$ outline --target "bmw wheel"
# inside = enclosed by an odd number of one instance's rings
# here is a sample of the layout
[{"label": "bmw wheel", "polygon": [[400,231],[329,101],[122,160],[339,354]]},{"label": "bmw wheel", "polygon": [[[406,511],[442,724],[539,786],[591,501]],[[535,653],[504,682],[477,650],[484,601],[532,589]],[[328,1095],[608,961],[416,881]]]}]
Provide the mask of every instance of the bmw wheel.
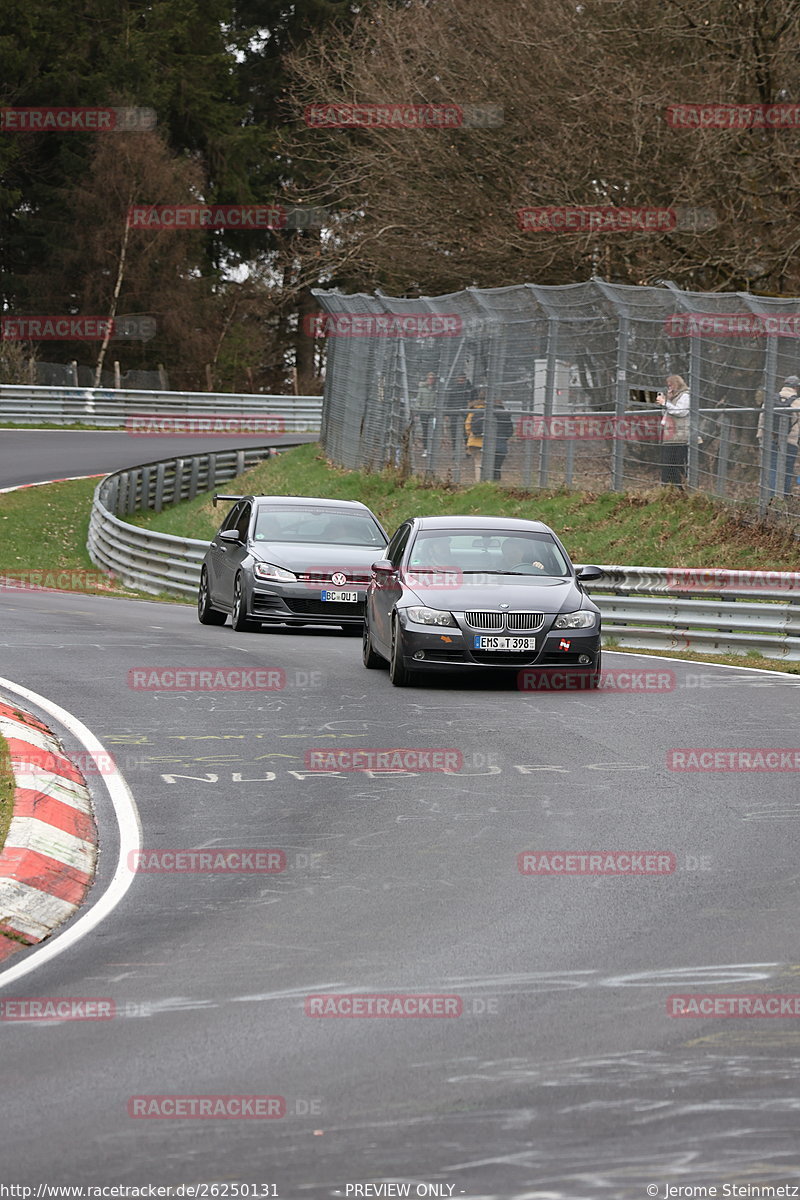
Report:
[{"label": "bmw wheel", "polygon": [[396,687],[404,687],[411,686],[415,681],[414,673],[406,667],[403,658],[402,633],[399,622],[396,617],[392,624],[391,657],[389,671],[391,683]]}]

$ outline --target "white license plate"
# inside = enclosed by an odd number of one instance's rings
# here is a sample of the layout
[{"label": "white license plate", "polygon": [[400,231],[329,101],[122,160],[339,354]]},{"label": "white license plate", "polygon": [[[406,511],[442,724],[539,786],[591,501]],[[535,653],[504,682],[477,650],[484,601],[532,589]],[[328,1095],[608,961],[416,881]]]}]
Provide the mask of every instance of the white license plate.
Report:
[{"label": "white license plate", "polygon": [[474,637],[473,648],[479,650],[514,651],[533,651],[536,647],[536,639],[532,637],[494,636],[479,635]]},{"label": "white license plate", "polygon": [[343,602],[354,603],[358,601],[358,593],[355,591],[322,590],[321,595],[322,601],[333,602]]}]

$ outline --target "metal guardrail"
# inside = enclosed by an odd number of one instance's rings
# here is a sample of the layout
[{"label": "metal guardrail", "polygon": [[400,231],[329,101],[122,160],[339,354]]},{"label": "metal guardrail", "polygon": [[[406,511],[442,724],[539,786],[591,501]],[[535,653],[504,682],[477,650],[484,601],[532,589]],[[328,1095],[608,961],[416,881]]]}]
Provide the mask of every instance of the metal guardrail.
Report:
[{"label": "metal guardrail", "polygon": [[[800,573],[733,571],[718,569],[648,568],[606,564],[604,578],[592,587],[592,595],[602,610],[605,635],[623,647],[666,650],[675,649],[734,654],[755,650],[767,657],[800,662]],[[196,596],[202,560],[209,542],[168,535],[131,525],[121,517],[145,509],[161,510],[165,505],[208,491],[279,450],[269,447],[201,454],[146,464],[107,476],[95,490],[87,545],[93,562],[129,586],[153,594],[164,593],[192,599]]]},{"label": "metal guardrail", "polygon": [[92,561],[130,587],[154,594],[164,593],[187,597],[196,595],[201,565],[208,543],[200,540],[167,535],[135,526],[122,520],[122,516],[145,510],[161,511],[164,506],[210,491],[285,448],[302,443],[282,443],[281,447],[267,446],[205,453],[162,460],[119,471],[105,477],[96,488],[93,499],[87,546]]},{"label": "metal guardrail", "polygon": [[[278,418],[284,433],[319,432],[322,412],[322,397],[280,395],[123,390],[73,387],[49,387],[34,385],[0,385],[0,422],[21,423],[41,421],[63,425],[78,423],[107,428],[123,426],[130,417],[145,415],[156,417],[196,415],[237,416],[244,414]],[[232,429],[234,435],[241,433],[242,429]]]},{"label": "metal guardrail", "polygon": [[754,571],[720,569],[658,568],[604,565],[604,578],[592,586],[592,596],[602,609],[604,636],[624,647],[643,649],[686,650],[732,655],[755,651],[768,657],[800,662],[800,572]]}]

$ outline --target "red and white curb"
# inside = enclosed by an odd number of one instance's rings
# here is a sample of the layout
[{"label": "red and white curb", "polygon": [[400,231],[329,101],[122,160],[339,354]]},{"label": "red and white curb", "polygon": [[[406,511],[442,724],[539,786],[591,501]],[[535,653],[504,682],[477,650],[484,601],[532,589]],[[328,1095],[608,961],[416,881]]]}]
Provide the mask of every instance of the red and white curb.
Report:
[{"label": "red and white curb", "polygon": [[97,856],[97,830],[88,787],[76,766],[66,757],[58,740],[39,719],[11,704],[0,702],[0,733],[7,740],[15,783],[11,823],[0,857],[0,962],[21,948],[42,941],[78,909],[93,881]]},{"label": "red and white curb", "polygon": [[34,487],[47,486],[47,484],[74,481],[80,481],[88,479],[100,479],[105,478],[105,474],[95,474],[72,477],[67,477],[51,480],[46,480],[0,488],[0,494],[8,494],[19,490],[23,490]]}]

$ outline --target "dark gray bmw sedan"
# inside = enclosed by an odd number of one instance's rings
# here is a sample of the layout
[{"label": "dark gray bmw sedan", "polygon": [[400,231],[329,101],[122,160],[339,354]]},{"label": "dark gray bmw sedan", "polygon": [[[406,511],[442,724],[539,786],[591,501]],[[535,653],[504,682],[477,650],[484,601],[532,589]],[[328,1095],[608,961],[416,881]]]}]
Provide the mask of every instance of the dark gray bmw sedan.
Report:
[{"label": "dark gray bmw sedan", "polygon": [[203,560],[198,598],[198,619],[205,625],[224,625],[229,613],[235,630],[245,631],[261,624],[335,625],[355,634],[361,633],[366,587],[371,577],[371,563],[384,552],[388,536],[372,512],[361,502],[289,496],[249,496],[215,496],[215,500],[236,500],[211,544]]},{"label": "dark gray bmw sedan", "polygon": [[554,531],[541,522],[503,518],[458,516],[413,518],[403,523],[392,538],[383,558],[372,563],[372,577],[367,593],[363,639],[363,664],[370,669],[388,665],[393,685],[408,686],[424,671],[527,668],[564,672],[564,668],[585,675],[589,686],[596,686],[601,670],[600,611],[582,585],[603,575],[599,567],[586,566],[577,571]]}]

